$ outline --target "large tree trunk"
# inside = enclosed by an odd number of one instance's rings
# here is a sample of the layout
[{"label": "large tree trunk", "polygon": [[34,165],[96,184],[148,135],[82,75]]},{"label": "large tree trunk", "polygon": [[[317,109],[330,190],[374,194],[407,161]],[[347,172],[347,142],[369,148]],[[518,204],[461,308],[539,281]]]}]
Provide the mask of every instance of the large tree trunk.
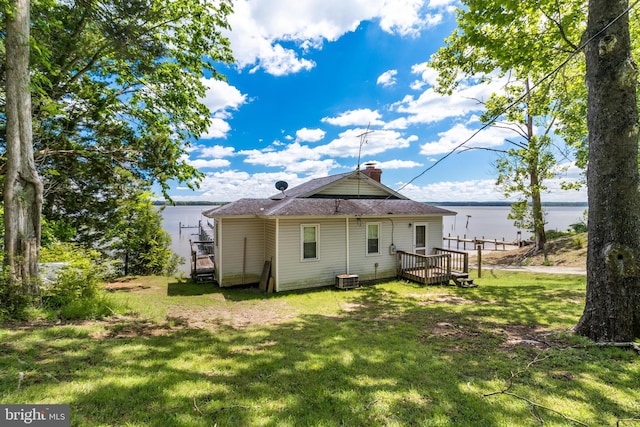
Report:
[{"label": "large tree trunk", "polygon": [[22,285],[22,292],[32,295],[38,295],[38,258],[41,227],[42,184],[36,171],[33,152],[29,67],[29,39],[30,35],[29,0],[13,0],[12,5],[12,13],[7,13],[6,34],[6,148],[7,160],[4,186],[5,264],[8,268],[10,284]]},{"label": "large tree trunk", "polygon": [[[638,118],[636,98],[637,69],[631,57],[628,17],[627,13],[586,46],[585,50],[587,70],[586,79],[588,90],[589,160],[587,175],[589,208],[588,221],[587,295],[584,313],[575,328],[576,332],[599,342],[631,341],[640,336],[640,210],[638,163]],[[628,1],[590,0],[586,37],[592,37],[623,13],[628,6]]]}]

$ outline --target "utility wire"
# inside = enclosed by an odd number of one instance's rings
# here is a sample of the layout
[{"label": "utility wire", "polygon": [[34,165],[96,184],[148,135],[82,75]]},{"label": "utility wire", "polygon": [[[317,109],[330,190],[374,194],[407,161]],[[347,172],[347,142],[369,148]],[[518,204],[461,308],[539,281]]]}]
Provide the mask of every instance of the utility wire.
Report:
[{"label": "utility wire", "polygon": [[537,82],[522,95],[502,109],[500,112],[495,115],[486,123],[478,129],[470,136],[451,150],[446,154],[420,173],[414,177],[395,191],[399,192],[432,169],[437,165],[453,154],[477,136],[478,134],[497,121],[499,117],[506,113],[525,98],[540,85],[560,71],[564,67],[579,53],[590,43],[639,4],[640,0],[636,0],[634,3],[595,34],[579,46],[562,62]]}]

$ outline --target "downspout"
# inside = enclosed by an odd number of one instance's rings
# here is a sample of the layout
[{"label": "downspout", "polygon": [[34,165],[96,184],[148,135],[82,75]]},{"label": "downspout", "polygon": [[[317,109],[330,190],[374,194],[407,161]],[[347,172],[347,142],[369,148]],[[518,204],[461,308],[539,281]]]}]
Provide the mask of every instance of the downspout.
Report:
[{"label": "downspout", "polygon": [[279,219],[280,218],[276,217],[275,230],[275,279],[274,292],[279,292],[279,262],[280,258],[279,253]]},{"label": "downspout", "polygon": [[350,274],[350,240],[349,221],[349,217],[345,217],[346,225],[346,274]]},{"label": "downspout", "polygon": [[223,231],[222,222],[222,218],[220,218],[217,225],[218,225],[218,248],[219,264],[220,262],[219,268],[217,268],[218,272],[218,282],[219,286],[223,287],[223,273],[222,269],[223,265],[223,249],[222,251],[223,246],[222,231]]}]

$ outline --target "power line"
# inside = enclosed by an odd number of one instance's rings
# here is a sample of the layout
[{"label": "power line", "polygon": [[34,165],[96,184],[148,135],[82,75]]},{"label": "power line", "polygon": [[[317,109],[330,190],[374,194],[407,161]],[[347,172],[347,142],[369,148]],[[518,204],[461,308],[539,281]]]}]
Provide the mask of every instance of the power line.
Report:
[{"label": "power line", "polygon": [[634,3],[595,34],[588,39],[579,46],[562,62],[551,71],[544,76],[530,88],[512,102],[503,108],[500,112],[496,114],[486,123],[478,129],[470,136],[465,140],[456,146],[446,154],[395,191],[399,192],[429,171],[444,160],[453,154],[469,142],[481,132],[493,124],[503,115],[524,99],[539,86],[547,80],[556,74],[565,66],[590,43],[639,4],[640,0],[636,0]]}]

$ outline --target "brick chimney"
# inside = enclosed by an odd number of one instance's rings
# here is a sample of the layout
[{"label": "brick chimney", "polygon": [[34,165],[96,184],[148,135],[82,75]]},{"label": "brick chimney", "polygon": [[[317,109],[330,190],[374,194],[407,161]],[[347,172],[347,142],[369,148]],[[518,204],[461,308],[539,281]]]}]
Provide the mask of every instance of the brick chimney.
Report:
[{"label": "brick chimney", "polygon": [[365,164],[366,168],[361,172],[364,174],[368,176],[373,179],[379,183],[381,182],[381,178],[382,170],[377,168],[376,168],[374,163],[367,163]]}]

